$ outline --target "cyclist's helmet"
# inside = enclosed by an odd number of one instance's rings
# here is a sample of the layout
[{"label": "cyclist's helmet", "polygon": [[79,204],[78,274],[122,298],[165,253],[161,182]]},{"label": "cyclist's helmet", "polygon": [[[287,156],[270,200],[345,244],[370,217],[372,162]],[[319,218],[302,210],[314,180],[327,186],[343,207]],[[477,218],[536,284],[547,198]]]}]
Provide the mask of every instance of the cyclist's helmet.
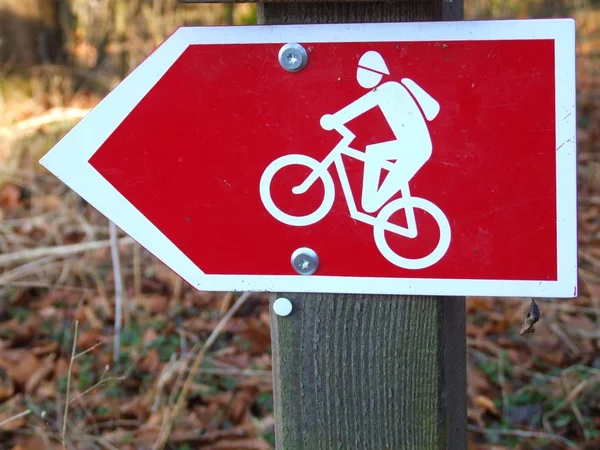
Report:
[{"label": "cyclist's helmet", "polygon": [[377,86],[384,75],[389,75],[390,73],[388,68],[380,53],[373,51],[368,51],[362,55],[359,61],[357,71],[357,80],[362,87],[367,88],[371,88]]}]

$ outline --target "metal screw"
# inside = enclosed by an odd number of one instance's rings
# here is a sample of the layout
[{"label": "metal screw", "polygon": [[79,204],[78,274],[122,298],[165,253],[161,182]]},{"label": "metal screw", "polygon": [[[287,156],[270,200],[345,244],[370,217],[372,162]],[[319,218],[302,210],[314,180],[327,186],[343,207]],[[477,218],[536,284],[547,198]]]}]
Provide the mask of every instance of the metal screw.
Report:
[{"label": "metal screw", "polygon": [[278,58],[281,65],[287,72],[297,72],[301,70],[306,66],[308,58],[307,52],[302,45],[295,43],[288,43],[280,49]]},{"label": "metal screw", "polygon": [[309,248],[299,248],[292,253],[291,260],[292,265],[297,272],[302,275],[310,275],[314,273],[318,268],[319,264],[319,260],[318,256],[315,251]]},{"label": "metal screw", "polygon": [[292,304],[289,299],[285,298],[279,298],[275,300],[272,306],[273,310],[277,315],[282,316],[286,316],[290,314],[292,310]]}]

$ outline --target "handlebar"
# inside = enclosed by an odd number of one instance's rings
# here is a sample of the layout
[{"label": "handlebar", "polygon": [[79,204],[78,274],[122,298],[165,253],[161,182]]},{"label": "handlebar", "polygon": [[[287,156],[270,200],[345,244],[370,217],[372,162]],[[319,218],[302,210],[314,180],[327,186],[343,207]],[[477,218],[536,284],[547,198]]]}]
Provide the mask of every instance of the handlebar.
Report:
[{"label": "handlebar", "polygon": [[342,137],[347,138],[352,138],[352,140],[355,136],[345,125],[341,124],[340,125],[335,128],[335,129]]},{"label": "handlebar", "polygon": [[347,144],[351,142],[356,136],[346,127],[344,123],[340,123],[335,120],[335,114],[326,114],[321,119],[321,126],[326,130],[334,130],[338,132],[342,137],[342,142]]}]

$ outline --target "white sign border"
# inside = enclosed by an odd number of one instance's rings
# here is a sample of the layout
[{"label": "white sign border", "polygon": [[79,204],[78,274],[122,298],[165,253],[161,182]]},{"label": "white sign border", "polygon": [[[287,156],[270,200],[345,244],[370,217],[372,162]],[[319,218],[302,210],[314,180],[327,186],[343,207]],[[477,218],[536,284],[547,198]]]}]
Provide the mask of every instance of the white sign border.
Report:
[{"label": "white sign border", "polygon": [[[178,29],[90,112],[51,150],[41,159],[40,163],[104,215],[197,289],[208,291],[255,291],[464,296],[537,297],[572,298],[577,296],[577,251],[576,106],[575,23],[573,19],[516,20],[356,24],[282,25],[269,26],[183,27]],[[553,39],[555,43],[557,210],[558,281],[420,279],[416,278],[372,278],[288,275],[282,276],[206,275],[104,178],[88,163],[89,159],[174,63],[189,45],[308,42],[313,43],[336,42],[387,42],[510,40],[517,39]]]}]

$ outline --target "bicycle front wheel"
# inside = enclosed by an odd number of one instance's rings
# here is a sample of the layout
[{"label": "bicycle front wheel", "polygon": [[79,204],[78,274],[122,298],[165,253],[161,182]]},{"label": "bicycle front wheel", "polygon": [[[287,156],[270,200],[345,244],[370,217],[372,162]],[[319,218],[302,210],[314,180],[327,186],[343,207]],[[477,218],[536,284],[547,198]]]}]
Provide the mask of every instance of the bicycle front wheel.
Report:
[{"label": "bicycle front wheel", "polygon": [[[335,189],[332,177],[319,161],[306,155],[292,154],[283,156],[275,160],[266,168],[261,177],[260,184],[260,193],[261,199],[265,207],[270,214],[279,221],[292,226],[305,226],[313,224],[321,220],[330,210],[333,204],[335,193]],[[294,215],[286,213],[275,204],[272,197],[271,187],[273,179],[278,172],[283,169],[295,165],[307,167],[317,174],[323,185],[324,191],[324,195],[320,205],[315,211],[305,215]]]}]

